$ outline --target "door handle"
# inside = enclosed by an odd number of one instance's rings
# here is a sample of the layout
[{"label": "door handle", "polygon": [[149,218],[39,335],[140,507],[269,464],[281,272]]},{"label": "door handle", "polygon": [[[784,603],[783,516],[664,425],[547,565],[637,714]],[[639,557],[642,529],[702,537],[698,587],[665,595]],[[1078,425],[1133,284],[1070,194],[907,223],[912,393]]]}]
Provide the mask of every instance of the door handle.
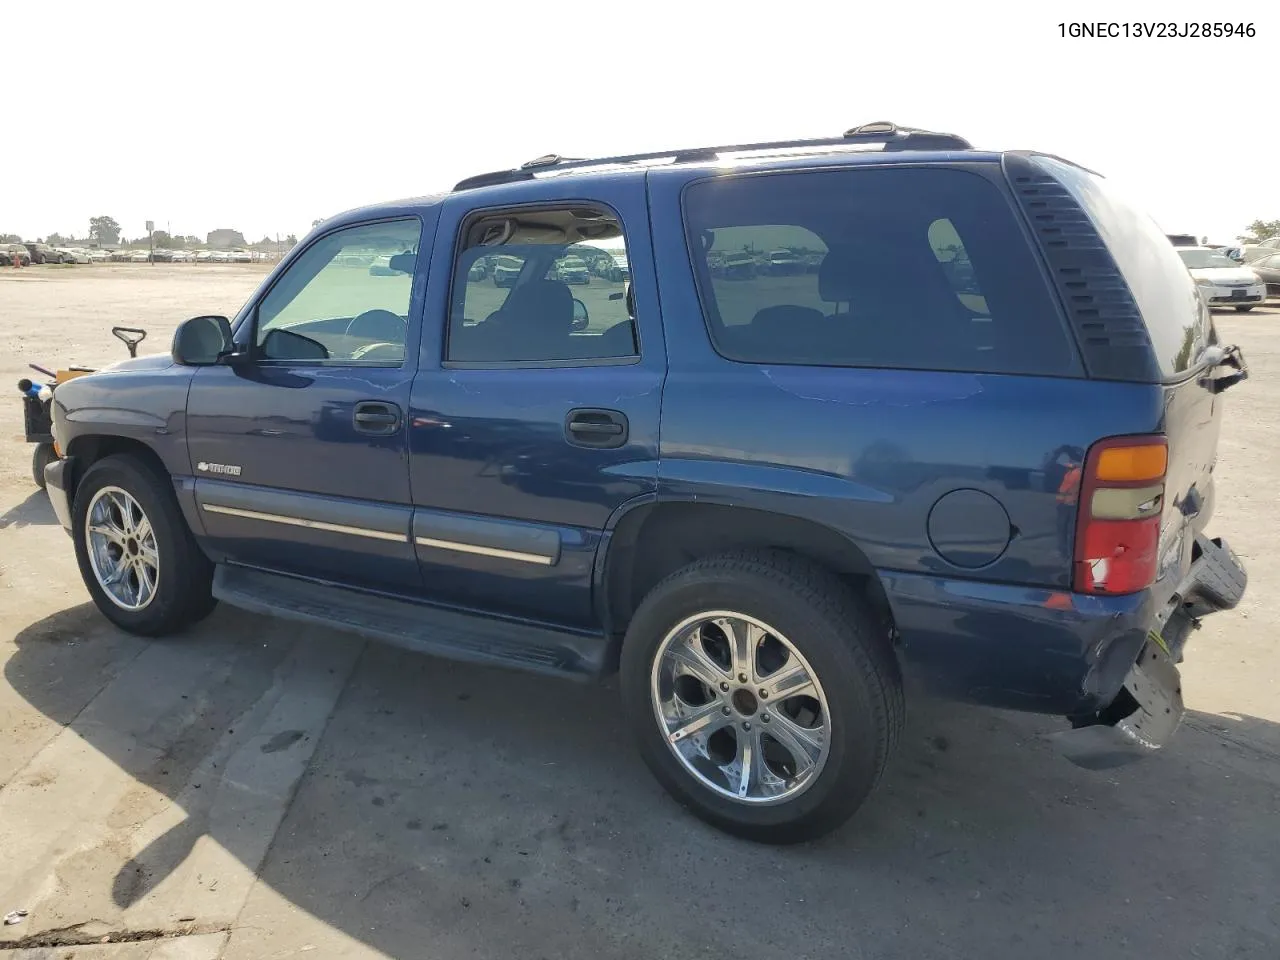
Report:
[{"label": "door handle", "polygon": [[393,404],[371,401],[363,401],[355,405],[353,419],[355,429],[360,432],[381,435],[388,435],[395,432],[399,425],[401,417],[399,408]]},{"label": "door handle", "polygon": [[617,448],[625,445],[628,437],[628,422],[625,414],[614,410],[587,408],[579,408],[569,412],[566,418],[566,432],[569,442],[576,445],[597,448]]}]

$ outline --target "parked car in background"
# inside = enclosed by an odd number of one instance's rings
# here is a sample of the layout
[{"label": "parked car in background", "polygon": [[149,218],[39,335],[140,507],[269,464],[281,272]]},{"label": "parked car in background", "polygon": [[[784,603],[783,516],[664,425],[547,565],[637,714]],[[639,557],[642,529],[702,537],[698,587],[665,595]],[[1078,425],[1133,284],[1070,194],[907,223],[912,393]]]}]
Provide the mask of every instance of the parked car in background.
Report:
[{"label": "parked car in background", "polygon": [[771,275],[788,275],[801,274],[806,272],[804,260],[789,249],[779,249],[770,252],[766,259],[766,270]]},{"label": "parked car in background", "polygon": [[1276,247],[1259,244],[1247,244],[1238,246],[1235,248],[1239,253],[1241,262],[1249,263],[1269,256],[1277,251]]},{"label": "parked car in background", "polygon": [[171,251],[171,258],[172,262],[189,262],[193,259],[194,255],[189,251],[179,249]]},{"label": "parked car in background", "polygon": [[246,250],[233,250],[230,254],[230,258],[231,262],[240,263],[251,263],[254,259],[253,253]]},{"label": "parked car in background", "polygon": [[721,265],[721,275],[727,279],[750,279],[755,277],[757,272],[755,260],[750,253],[743,251],[725,253]]},{"label": "parked car in background", "polygon": [[1237,263],[1220,251],[1204,247],[1177,247],[1177,253],[1189,270],[1206,301],[1213,307],[1232,307],[1238,312],[1247,312],[1266,299],[1265,286],[1258,275],[1251,267]]},{"label": "parked car in background", "polygon": [[494,264],[492,274],[493,284],[497,287],[507,287],[514,286],[519,277],[524,262],[518,258],[507,256],[498,256],[492,259]]},{"label": "parked car in background", "polygon": [[55,248],[59,254],[63,256],[63,262],[82,264],[87,264],[93,261],[88,252],[81,248]]},{"label": "parked car in background", "polygon": [[206,263],[212,261],[213,257],[213,251],[207,250],[201,250],[196,252],[194,258],[197,263]]},{"label": "parked car in background", "polygon": [[92,249],[88,251],[88,256],[91,263],[98,263],[109,262],[110,258],[110,252],[102,249]]},{"label": "parked car in background", "polygon": [[151,262],[172,262],[174,255],[174,251],[167,248],[157,248],[151,252],[149,258]]},{"label": "parked car in background", "polygon": [[1249,267],[1264,281],[1269,296],[1280,296],[1280,253],[1273,253],[1268,256],[1250,263]]},{"label": "parked car in background", "polygon": [[146,250],[137,250],[129,253],[128,257],[128,261],[132,263],[145,263],[150,262],[150,251]]},{"label": "parked car in background", "polygon": [[24,244],[19,243],[0,244],[0,266],[12,266],[16,265],[27,266],[31,264],[31,253]]},{"label": "parked car in background", "polygon": [[590,285],[590,273],[584,260],[578,257],[566,257],[556,263],[555,267],[554,276],[565,283],[579,285]]},{"label": "parked car in background", "polygon": [[23,244],[28,250],[32,263],[39,264],[59,264],[65,262],[72,262],[71,258],[65,256],[59,251],[45,243],[37,242],[28,242]]}]

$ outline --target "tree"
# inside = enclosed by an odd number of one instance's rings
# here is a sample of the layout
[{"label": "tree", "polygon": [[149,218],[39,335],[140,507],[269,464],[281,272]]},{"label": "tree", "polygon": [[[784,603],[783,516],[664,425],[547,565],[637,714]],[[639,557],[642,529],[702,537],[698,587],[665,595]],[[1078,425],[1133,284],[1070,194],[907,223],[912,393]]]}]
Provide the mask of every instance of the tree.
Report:
[{"label": "tree", "polygon": [[152,239],[155,247],[163,249],[173,248],[176,244],[168,232],[161,230],[155,230],[152,234]]},{"label": "tree", "polygon": [[322,219],[316,219],[312,221],[311,227],[314,228],[318,226],[325,221]]},{"label": "tree", "polygon": [[46,241],[49,245],[57,247],[66,245],[69,241],[58,233],[54,232],[54,233],[49,234]]},{"label": "tree", "polygon": [[0,235],[0,244],[17,243],[21,242],[21,237],[16,234],[11,234],[5,233]]},{"label": "tree", "polygon": [[1246,233],[1237,237],[1247,244],[1253,244],[1272,237],[1280,236],[1280,219],[1268,221],[1259,219],[1250,223],[1246,229]]},{"label": "tree", "polygon": [[94,240],[100,244],[113,245],[120,241],[120,224],[112,218],[108,216],[90,217],[90,239]]},{"label": "tree", "polygon": [[289,234],[285,239],[284,243],[290,247],[296,246],[298,242],[297,236],[293,234]]}]

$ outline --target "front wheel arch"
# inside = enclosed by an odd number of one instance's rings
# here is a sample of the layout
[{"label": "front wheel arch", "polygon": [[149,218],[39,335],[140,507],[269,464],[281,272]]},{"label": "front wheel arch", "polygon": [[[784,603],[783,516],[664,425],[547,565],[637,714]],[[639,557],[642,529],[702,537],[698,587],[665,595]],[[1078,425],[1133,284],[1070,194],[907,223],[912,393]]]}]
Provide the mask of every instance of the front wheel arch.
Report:
[{"label": "front wheel arch", "polygon": [[112,435],[89,434],[75,437],[68,445],[64,456],[75,465],[75,473],[68,479],[67,496],[73,503],[79,482],[94,463],[113,455],[126,455],[138,460],[159,476],[169,479],[171,475],[161,457],[148,444],[136,439]]}]

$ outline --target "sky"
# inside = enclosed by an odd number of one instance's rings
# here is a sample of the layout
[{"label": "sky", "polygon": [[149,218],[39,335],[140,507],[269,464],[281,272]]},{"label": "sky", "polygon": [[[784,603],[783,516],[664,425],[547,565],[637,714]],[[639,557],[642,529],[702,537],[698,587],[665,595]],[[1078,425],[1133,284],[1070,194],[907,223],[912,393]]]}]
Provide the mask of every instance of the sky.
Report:
[{"label": "sky", "polygon": [[[205,0],[190,2],[63,0],[9,5],[0,19],[0,230],[32,239],[54,232],[85,236],[90,216],[111,215],[129,238],[143,235],[145,219],[183,235],[234,227],[250,239],[307,233],[313,220],[367,203],[439,191],[475,172],[511,167],[547,152],[588,157],[708,144],[836,135],[853,125],[878,120],[959,133],[982,149],[1043,149],[1101,172],[1128,190],[1165,230],[1230,241],[1253,219],[1280,219],[1280,116],[1271,97],[1280,40],[1280,4],[1204,4],[1180,0],[1064,3],[926,2],[871,4],[637,0],[581,2],[365,3]],[[1130,22],[1227,21],[1254,25],[1256,37],[1083,39],[1062,36],[1063,21],[1118,21]]]}]

